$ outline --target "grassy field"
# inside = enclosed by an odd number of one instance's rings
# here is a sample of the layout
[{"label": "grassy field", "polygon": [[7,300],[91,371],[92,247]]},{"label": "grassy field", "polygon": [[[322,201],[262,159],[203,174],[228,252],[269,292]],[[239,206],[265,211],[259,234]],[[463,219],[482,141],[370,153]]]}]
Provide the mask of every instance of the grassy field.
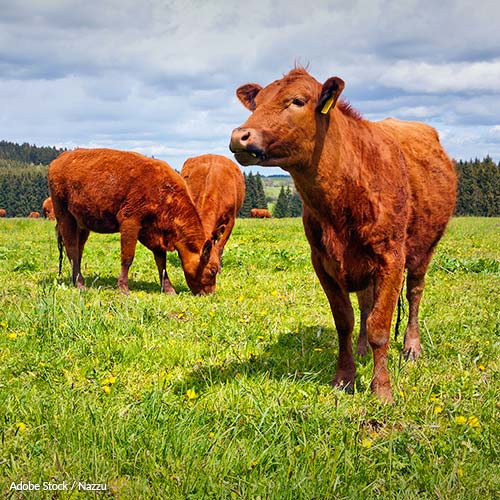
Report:
[{"label": "grassy field", "polygon": [[[152,255],[140,245],[130,275],[131,294],[125,297],[115,289],[119,268],[119,236],[91,234],[82,263],[88,289],[80,292],[71,287],[67,260],[62,279],[57,276],[58,255],[53,224],[45,220],[2,219],[0,225],[0,492],[7,498],[77,498],[112,497],[127,499],[339,499],[388,498],[401,499],[500,498],[500,219],[461,218],[453,220],[430,268],[421,313],[423,353],[417,364],[400,359],[402,338],[392,339],[389,362],[396,404],[384,407],[369,394],[372,359],[359,360],[355,395],[347,395],[329,387],[336,363],[337,339],[327,301],[312,270],[300,220],[239,220],[227,247],[216,294],[197,298],[189,293],[176,254],[169,255],[168,271],[178,296],[161,296]],[[13,489],[12,482],[19,486],[48,488],[36,494]],[[105,492],[85,491],[83,483],[104,485]]]}]

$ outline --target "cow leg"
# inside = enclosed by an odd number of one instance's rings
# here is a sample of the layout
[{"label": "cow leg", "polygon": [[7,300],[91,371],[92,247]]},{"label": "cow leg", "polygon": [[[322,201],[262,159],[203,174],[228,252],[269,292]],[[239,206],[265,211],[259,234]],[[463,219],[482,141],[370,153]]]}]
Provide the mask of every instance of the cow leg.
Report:
[{"label": "cow leg", "polygon": [[118,287],[123,293],[127,294],[129,293],[128,272],[133,261],[140,228],[141,225],[132,220],[125,220],[120,224],[121,244],[121,271],[118,280]]},{"label": "cow leg", "polygon": [[218,269],[218,273],[221,273],[221,262],[224,249],[227,242],[230,236],[232,231],[235,224],[235,219],[231,218],[225,225],[224,231],[220,239],[216,243],[219,258]]},{"label": "cow leg", "polygon": [[368,349],[368,343],[366,327],[366,321],[373,307],[374,297],[374,288],[373,283],[371,283],[365,290],[357,292],[358,303],[360,310],[360,329],[357,346],[357,354],[361,356],[366,356]]},{"label": "cow leg", "polygon": [[414,275],[409,270],[407,280],[407,291],[406,295],[409,305],[409,315],[408,324],[405,332],[404,341],[403,353],[406,359],[417,360],[421,352],[420,335],[418,320],[419,308],[425,285],[425,274]]},{"label": "cow leg", "polygon": [[159,275],[160,282],[161,286],[161,290],[166,294],[174,294],[176,293],[169,279],[166,269],[166,252],[161,250],[155,250],[153,252]]},{"label": "cow leg", "polygon": [[392,402],[392,393],[388,369],[387,368],[387,357],[390,334],[392,316],[395,309],[400,292],[404,271],[404,267],[402,263],[399,266],[395,261],[392,266],[383,268],[381,272],[375,277],[374,300],[373,308],[366,321],[367,337],[373,352],[374,366],[373,375],[371,385],[372,392],[378,396],[381,400],[388,402]]},{"label": "cow leg", "polygon": [[58,230],[63,242],[67,255],[72,267],[72,281],[75,286],[79,288],[84,288],[84,279],[81,273],[81,261],[84,245],[88,235],[84,239],[83,244],[80,243],[81,230],[78,229],[77,223],[73,216],[68,211],[64,216],[59,218],[58,223]]},{"label": "cow leg", "polygon": [[327,296],[330,305],[338,335],[339,345],[339,353],[336,373],[331,384],[335,387],[341,388],[349,392],[353,392],[356,370],[354,362],[352,347],[352,335],[354,323],[354,314],[348,293],[339,286],[327,273],[324,268],[320,258],[313,249],[312,254],[312,263],[321,284]]}]

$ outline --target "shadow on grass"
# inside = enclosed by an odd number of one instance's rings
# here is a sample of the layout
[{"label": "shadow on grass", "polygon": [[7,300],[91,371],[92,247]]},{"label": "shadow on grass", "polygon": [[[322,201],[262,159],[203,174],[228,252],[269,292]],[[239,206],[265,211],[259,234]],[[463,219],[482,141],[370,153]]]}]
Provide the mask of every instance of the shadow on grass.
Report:
[{"label": "shadow on grass", "polygon": [[[117,277],[94,274],[85,276],[85,285],[87,289],[96,289],[115,290],[119,293],[117,282],[118,281]],[[129,278],[129,289],[130,293],[140,291],[152,294],[160,294],[161,292],[159,282],[154,280],[150,281],[136,280]],[[55,275],[58,283],[66,285],[69,288],[74,287],[70,276],[59,276]],[[54,275],[44,275],[39,281],[39,286],[48,286],[52,284],[54,280]],[[190,291],[186,283],[178,282],[180,283],[173,283],[175,289],[177,293],[188,292]]]},{"label": "shadow on grass", "polygon": [[[252,378],[265,374],[271,379],[279,381],[286,380],[311,382],[322,386],[330,385],[335,372],[338,355],[338,344],[336,330],[318,325],[305,326],[301,325],[296,330],[282,334],[278,337],[277,341],[266,346],[261,354],[256,355],[251,352],[243,358],[238,353],[234,353],[231,358],[221,364],[213,365],[197,364],[185,378],[174,385],[173,390],[179,393],[184,393],[188,388],[193,388],[200,393],[204,392],[208,387],[219,384],[224,385],[239,377],[247,377]],[[356,357],[355,361],[358,368],[369,364],[372,356],[367,356],[363,358]],[[358,377],[355,383],[357,391],[363,391],[367,388]]]}]

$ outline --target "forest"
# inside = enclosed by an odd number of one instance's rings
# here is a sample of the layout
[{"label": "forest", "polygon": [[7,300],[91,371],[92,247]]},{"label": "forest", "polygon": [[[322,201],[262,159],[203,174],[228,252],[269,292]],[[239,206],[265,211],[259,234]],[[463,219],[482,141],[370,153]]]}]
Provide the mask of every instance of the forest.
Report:
[{"label": "forest", "polygon": [[[65,150],[52,147],[40,147],[26,143],[18,144],[0,140],[0,208],[5,208],[7,217],[25,217],[32,211],[40,211],[43,201],[48,195],[47,173],[49,163]],[[455,214],[461,216],[500,216],[500,163],[495,163],[491,157],[487,156],[482,160],[477,159],[467,161],[461,160],[455,162],[459,180],[458,195]],[[282,183],[280,188],[273,187],[266,177],[251,172],[245,175],[246,193],[245,200],[240,212],[240,217],[249,217],[251,208],[269,208],[275,218],[301,216],[302,208],[300,198],[293,187],[293,183]]]}]

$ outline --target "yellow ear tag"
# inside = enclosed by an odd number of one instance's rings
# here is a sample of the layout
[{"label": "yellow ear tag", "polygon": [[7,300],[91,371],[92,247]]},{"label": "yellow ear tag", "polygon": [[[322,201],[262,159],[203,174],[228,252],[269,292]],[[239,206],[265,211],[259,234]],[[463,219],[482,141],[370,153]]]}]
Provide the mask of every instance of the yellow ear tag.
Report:
[{"label": "yellow ear tag", "polygon": [[325,103],[321,111],[322,114],[327,114],[332,106],[334,102],[334,97],[330,97]]}]

